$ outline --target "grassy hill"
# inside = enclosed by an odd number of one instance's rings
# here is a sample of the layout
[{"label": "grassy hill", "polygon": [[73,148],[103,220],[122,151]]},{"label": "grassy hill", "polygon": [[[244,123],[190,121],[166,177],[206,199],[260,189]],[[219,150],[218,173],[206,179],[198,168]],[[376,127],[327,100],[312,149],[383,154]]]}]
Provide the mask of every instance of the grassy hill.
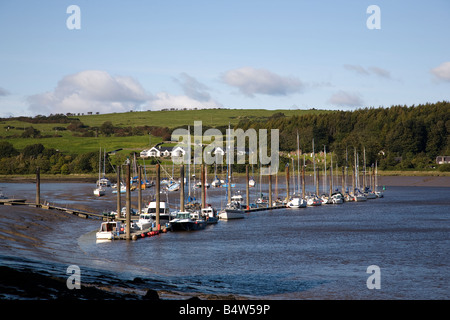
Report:
[{"label": "grassy hill", "polygon": [[[9,142],[18,150],[23,150],[27,145],[41,143],[47,148],[54,148],[64,153],[75,154],[96,151],[101,147],[107,150],[115,150],[121,148],[128,152],[133,150],[139,151],[162,141],[161,137],[138,135],[120,137],[112,135],[108,137],[98,134],[93,137],[75,136],[73,131],[65,130],[71,123],[32,123],[15,118],[0,120],[0,137]],[[219,126],[234,125],[243,120],[254,121],[267,119],[275,113],[282,113],[286,116],[331,112],[323,110],[274,110],[252,109],[205,109],[199,110],[150,111],[73,116],[68,119],[77,119],[90,128],[99,127],[104,123],[109,121],[116,127],[126,127],[149,126],[167,127],[171,129],[186,125],[194,125],[194,121],[202,121],[203,126],[215,127]],[[21,137],[26,128],[31,126],[40,131],[40,138],[25,138]]]}]

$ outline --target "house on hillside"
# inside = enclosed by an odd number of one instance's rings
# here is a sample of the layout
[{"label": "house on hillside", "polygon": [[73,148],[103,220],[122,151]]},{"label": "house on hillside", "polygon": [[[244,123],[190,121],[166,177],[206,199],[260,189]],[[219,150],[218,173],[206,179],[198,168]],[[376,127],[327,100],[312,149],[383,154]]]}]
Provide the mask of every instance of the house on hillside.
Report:
[{"label": "house on hillside", "polygon": [[159,146],[157,147],[153,147],[147,150],[144,150],[140,152],[140,156],[141,158],[156,157],[158,158],[163,157],[167,157],[171,156],[172,152],[172,147],[163,147]]},{"label": "house on hillside", "polygon": [[450,156],[437,156],[436,159],[436,164],[446,164],[450,163]]}]

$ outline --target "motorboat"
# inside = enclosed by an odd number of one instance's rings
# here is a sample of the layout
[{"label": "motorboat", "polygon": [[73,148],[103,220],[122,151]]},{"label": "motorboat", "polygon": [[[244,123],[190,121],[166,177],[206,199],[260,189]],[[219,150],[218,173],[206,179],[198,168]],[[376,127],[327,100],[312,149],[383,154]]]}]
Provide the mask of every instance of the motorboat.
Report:
[{"label": "motorboat", "polygon": [[248,183],[249,185],[249,187],[255,187],[256,183],[255,179],[253,178],[254,177],[250,178]]},{"label": "motorboat", "polygon": [[113,240],[115,236],[120,234],[124,232],[124,229],[119,221],[110,221],[106,222],[102,222],[98,232],[96,234],[96,239],[99,240]]},{"label": "motorboat", "polygon": [[176,216],[174,219],[170,220],[170,223],[172,231],[192,231],[204,229],[206,226],[206,221],[202,219],[193,219],[190,212],[185,211],[183,212],[177,212]]},{"label": "motorboat", "polygon": [[218,217],[216,209],[211,206],[207,206],[206,208],[201,209],[201,216],[205,221],[206,219],[207,224],[214,224],[218,222],[219,217]]},{"label": "motorboat", "polygon": [[152,225],[154,221],[153,220],[151,214],[145,213],[141,213],[137,222],[135,223],[138,229],[141,230],[145,230],[149,229]]},{"label": "motorboat", "polygon": [[219,214],[219,218],[225,220],[237,219],[241,219],[245,217],[245,213],[244,208],[241,203],[236,201],[232,201],[231,203],[227,204],[227,205]]},{"label": "motorboat", "polygon": [[[170,209],[167,203],[163,201],[160,201],[160,207],[159,214],[160,220],[167,220],[167,222],[172,219],[174,215],[170,214]],[[152,201],[148,204],[147,208],[144,208],[143,212],[151,215],[152,219],[156,219],[156,201]]]},{"label": "motorboat", "polygon": [[293,197],[286,205],[287,207],[292,208],[304,208],[307,206],[307,202],[303,199],[299,197]]}]

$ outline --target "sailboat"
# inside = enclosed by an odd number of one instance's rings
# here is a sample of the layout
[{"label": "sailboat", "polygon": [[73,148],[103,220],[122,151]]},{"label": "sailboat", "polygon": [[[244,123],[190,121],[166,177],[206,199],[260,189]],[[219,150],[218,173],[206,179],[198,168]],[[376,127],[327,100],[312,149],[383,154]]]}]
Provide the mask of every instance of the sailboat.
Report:
[{"label": "sailboat", "polygon": [[99,179],[97,183],[97,187],[98,188],[94,189],[93,194],[98,197],[104,196],[106,194],[105,190],[102,185],[99,184],[101,173],[101,149],[100,147],[99,158]]},{"label": "sailboat", "polygon": [[[297,152],[298,172],[298,196],[294,196],[287,202],[286,206],[290,208],[306,208],[307,206],[307,201],[300,196],[300,165],[299,144],[299,139],[298,130],[297,132]],[[293,171],[294,191],[294,195],[295,193],[295,170],[294,159],[292,159],[293,167]]]},{"label": "sailboat", "polygon": [[[311,195],[307,197],[307,206],[320,206],[322,205],[322,201],[320,200],[316,194],[311,194]],[[316,192],[318,193],[318,183],[316,173],[315,154],[314,142],[314,138],[312,141],[313,151],[313,170],[314,184]]]}]

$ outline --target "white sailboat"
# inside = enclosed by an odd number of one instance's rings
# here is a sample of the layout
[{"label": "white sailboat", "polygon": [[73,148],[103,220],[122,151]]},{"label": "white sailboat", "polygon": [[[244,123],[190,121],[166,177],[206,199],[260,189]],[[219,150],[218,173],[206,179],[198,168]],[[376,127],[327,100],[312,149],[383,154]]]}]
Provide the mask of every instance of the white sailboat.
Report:
[{"label": "white sailboat", "polygon": [[99,185],[100,180],[101,176],[101,149],[100,147],[99,158],[99,179],[97,182],[97,189],[96,187],[93,191],[93,194],[98,197],[104,196],[106,194],[105,190],[102,185]]}]

